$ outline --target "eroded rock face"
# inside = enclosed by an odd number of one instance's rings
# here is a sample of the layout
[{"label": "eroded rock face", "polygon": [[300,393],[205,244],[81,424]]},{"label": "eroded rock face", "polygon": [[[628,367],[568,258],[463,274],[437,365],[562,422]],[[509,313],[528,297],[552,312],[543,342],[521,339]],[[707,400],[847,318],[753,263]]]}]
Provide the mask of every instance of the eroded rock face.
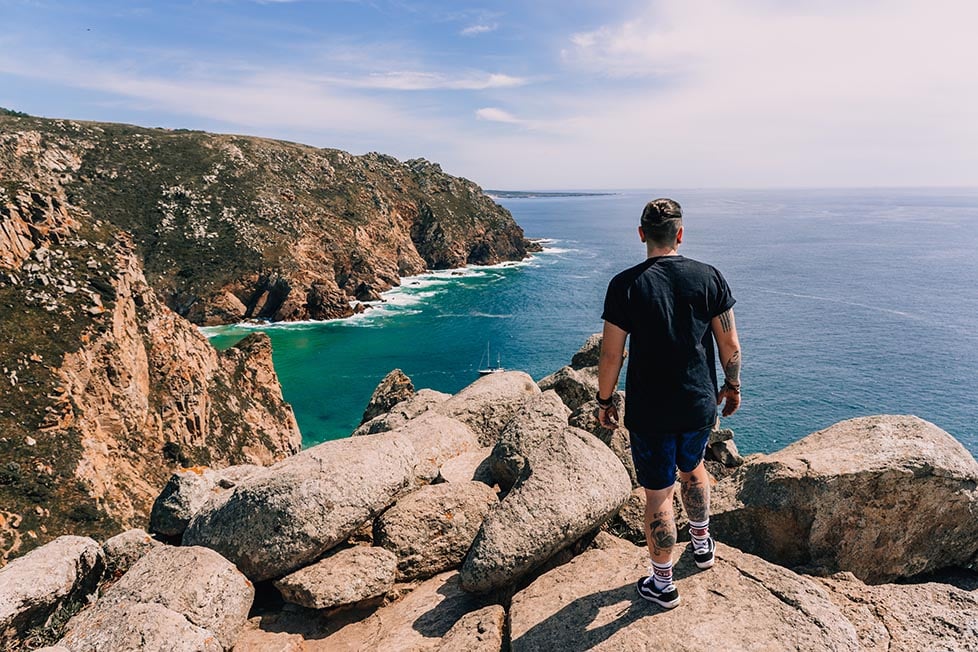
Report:
[{"label": "eroded rock face", "polygon": [[647,575],[648,550],[625,542],[586,551],[566,564],[547,572],[514,596],[510,610],[511,648],[514,652],[554,650],[587,650],[642,651],[652,649],[695,651],[721,648],[727,650],[860,650],[857,633],[830,598],[827,591],[813,581],[721,544],[717,545],[717,564],[707,572],[699,572],[684,545],[675,549],[673,557],[679,561],[673,572],[683,604],[678,608],[666,611],[639,597],[634,586],[638,579]]},{"label": "eroded rock face", "polygon": [[410,378],[399,369],[394,369],[385,376],[375,389],[361,419],[361,425],[383,414],[390,412],[395,405],[414,396],[414,387]]},{"label": "eroded rock face", "polygon": [[391,432],[411,443],[418,456],[418,463],[415,469],[415,477],[421,482],[430,482],[436,478],[442,464],[448,460],[462,454],[479,450],[479,439],[469,426],[459,420],[429,411],[407,422]]},{"label": "eroded rock face", "polygon": [[151,551],[163,544],[153,538],[143,530],[138,528],[129,530],[113,537],[104,542],[102,546],[106,561],[107,573],[110,577],[118,577],[128,571],[134,563]]},{"label": "eroded rock face", "polygon": [[265,472],[242,481],[227,495],[205,505],[193,518],[183,536],[184,545],[202,545],[216,550],[237,565],[247,576],[256,581],[281,577],[314,561],[325,552],[345,540],[359,527],[393,502],[397,494],[412,485],[419,458],[409,440],[393,432],[326,442],[306,450],[271,467]]},{"label": "eroded rock face", "polygon": [[253,465],[237,465],[219,470],[202,467],[193,467],[179,470],[172,475],[163,490],[154,502],[150,515],[150,531],[168,537],[180,537],[195,514],[209,501],[231,489],[239,482],[263,470],[264,467]]},{"label": "eroded rock face", "polygon": [[48,617],[70,601],[81,602],[94,591],[105,570],[104,554],[98,543],[87,537],[63,536],[15,560],[0,570],[0,647],[13,649],[27,630],[44,624]]},{"label": "eroded rock face", "polygon": [[848,572],[816,580],[829,591],[829,597],[855,627],[862,649],[868,652],[915,652],[921,650],[944,650],[948,652],[963,652],[978,649],[978,596],[975,591],[967,591],[947,584],[927,583],[905,585],[891,584],[868,586]]},{"label": "eroded rock face", "polygon": [[461,577],[466,591],[485,592],[506,586],[510,586],[613,515],[627,498],[631,489],[627,473],[619,461],[605,445],[589,434],[574,428],[566,427],[555,436],[549,437],[528,459],[527,468],[512,489],[486,519],[462,566]]},{"label": "eroded rock face", "polygon": [[554,391],[548,390],[527,400],[521,409],[503,430],[492,450],[489,463],[493,477],[503,490],[507,491],[528,471],[529,459],[543,449],[547,440],[559,436],[568,423],[569,410]]},{"label": "eroded rock face", "polygon": [[[96,603],[70,620],[62,644],[70,649],[85,648],[81,642],[100,636],[98,630],[109,631],[114,638],[132,636],[131,625],[121,618],[130,617],[135,609],[137,627],[146,627],[162,636],[179,623],[166,613],[158,631],[153,622],[138,614],[151,614],[160,610],[133,607],[129,605],[159,605],[179,615],[195,627],[182,629],[183,634],[196,641],[205,634],[198,630],[204,630],[219,642],[217,649],[230,649],[238,633],[245,623],[254,598],[254,586],[229,562],[213,551],[205,548],[161,546],[145,555],[119,580],[108,588]],[[125,649],[108,646],[98,649]],[[127,639],[113,638],[117,642]]]},{"label": "eroded rock face", "polygon": [[222,652],[227,649],[211,631],[195,625],[182,614],[157,603],[120,602],[99,610],[90,610],[73,619],[71,628],[59,644],[71,652],[101,652],[105,650],[139,650],[143,652]]},{"label": "eroded rock face", "polygon": [[540,393],[540,389],[527,373],[515,371],[490,374],[482,377],[459,392],[437,407],[438,411],[464,422],[476,432],[481,446],[493,446],[501,432],[529,398]]},{"label": "eroded rock face", "polygon": [[423,414],[448,399],[451,395],[428,389],[422,389],[417,391],[415,395],[398,403],[387,413],[381,414],[362,424],[351,435],[358,436],[390,431],[402,426],[411,420]]},{"label": "eroded rock face", "polygon": [[720,540],[785,566],[802,566],[824,574],[846,569],[869,583],[885,582],[949,566],[965,566],[973,561],[978,550],[978,465],[963,446],[938,427],[913,416],[873,416],[845,421],[808,436],[776,453],[752,459],[714,489],[711,523]]},{"label": "eroded rock face", "polygon": [[355,546],[337,552],[313,564],[288,575],[274,583],[286,601],[309,608],[320,609],[355,603],[385,594],[394,586],[397,567],[397,558],[393,553],[379,547]]},{"label": "eroded rock face", "polygon": [[481,482],[466,482],[424,486],[400,499],[375,521],[375,543],[389,550],[397,556],[398,579],[408,581],[427,578],[458,566],[464,558],[490,508],[498,502],[494,491]]}]

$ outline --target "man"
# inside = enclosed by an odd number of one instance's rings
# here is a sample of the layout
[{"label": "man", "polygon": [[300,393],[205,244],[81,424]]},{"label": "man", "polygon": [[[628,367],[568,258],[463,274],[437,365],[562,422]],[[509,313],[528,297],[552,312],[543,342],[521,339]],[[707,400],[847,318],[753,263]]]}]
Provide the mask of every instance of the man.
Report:
[{"label": "man", "polygon": [[[735,301],[723,276],[715,268],[677,254],[684,235],[680,205],[671,199],[656,199],[645,205],[638,233],[647,250],[647,260],[613,277],[605,299],[603,340],[599,368],[599,420],[605,429],[618,426],[618,411],[613,398],[622,364],[626,338],[630,336],[626,391],[625,425],[630,433],[632,455],[638,480],[646,492],[645,532],[651,558],[650,575],[637,582],[639,595],[668,609],[679,605],[680,597],[672,581],[672,552],[677,536],[673,510],[673,494],[678,464],[682,499],[688,517],[694,560],[699,569],[713,566],[715,544],[709,534],[710,485],[702,457],[720,405],[724,416],[732,415],[739,407],[741,354],[732,308]],[[718,392],[714,339],[726,377]]]}]

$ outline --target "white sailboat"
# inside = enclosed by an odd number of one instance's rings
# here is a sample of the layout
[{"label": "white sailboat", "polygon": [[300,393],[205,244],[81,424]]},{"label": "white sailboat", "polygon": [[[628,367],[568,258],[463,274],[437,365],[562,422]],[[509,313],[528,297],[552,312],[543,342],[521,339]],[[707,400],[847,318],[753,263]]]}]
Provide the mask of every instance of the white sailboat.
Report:
[{"label": "white sailboat", "polygon": [[497,352],[497,362],[496,366],[492,366],[490,352],[489,343],[487,340],[487,346],[485,359],[486,366],[481,366],[482,362],[480,359],[480,368],[478,372],[480,376],[483,376],[501,372],[506,370],[501,366],[499,354]]}]

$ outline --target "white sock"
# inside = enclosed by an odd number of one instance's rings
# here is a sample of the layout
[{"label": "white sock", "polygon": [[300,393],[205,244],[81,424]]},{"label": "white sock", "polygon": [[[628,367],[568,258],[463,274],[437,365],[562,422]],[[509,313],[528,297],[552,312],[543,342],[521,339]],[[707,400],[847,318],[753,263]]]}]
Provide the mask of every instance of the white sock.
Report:
[{"label": "white sock", "polygon": [[660,564],[651,560],[652,577],[654,586],[657,591],[666,591],[673,583],[673,565],[671,561],[664,564]]},{"label": "white sock", "polygon": [[695,551],[705,551],[709,545],[709,517],[706,520],[701,522],[689,521],[689,529],[692,546]]}]

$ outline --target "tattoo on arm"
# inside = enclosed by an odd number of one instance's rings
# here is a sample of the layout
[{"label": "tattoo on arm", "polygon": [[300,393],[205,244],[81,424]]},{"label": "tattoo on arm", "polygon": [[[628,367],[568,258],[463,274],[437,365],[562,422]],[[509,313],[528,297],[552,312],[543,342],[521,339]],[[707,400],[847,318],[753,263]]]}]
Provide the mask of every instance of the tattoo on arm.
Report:
[{"label": "tattoo on arm", "polygon": [[741,366],[741,353],[739,349],[734,351],[729,360],[724,365],[724,373],[727,380],[735,384],[739,382]]},{"label": "tattoo on arm", "polygon": [[732,311],[728,309],[728,310],[722,313],[718,316],[723,333],[729,332],[733,326],[732,319]]}]

